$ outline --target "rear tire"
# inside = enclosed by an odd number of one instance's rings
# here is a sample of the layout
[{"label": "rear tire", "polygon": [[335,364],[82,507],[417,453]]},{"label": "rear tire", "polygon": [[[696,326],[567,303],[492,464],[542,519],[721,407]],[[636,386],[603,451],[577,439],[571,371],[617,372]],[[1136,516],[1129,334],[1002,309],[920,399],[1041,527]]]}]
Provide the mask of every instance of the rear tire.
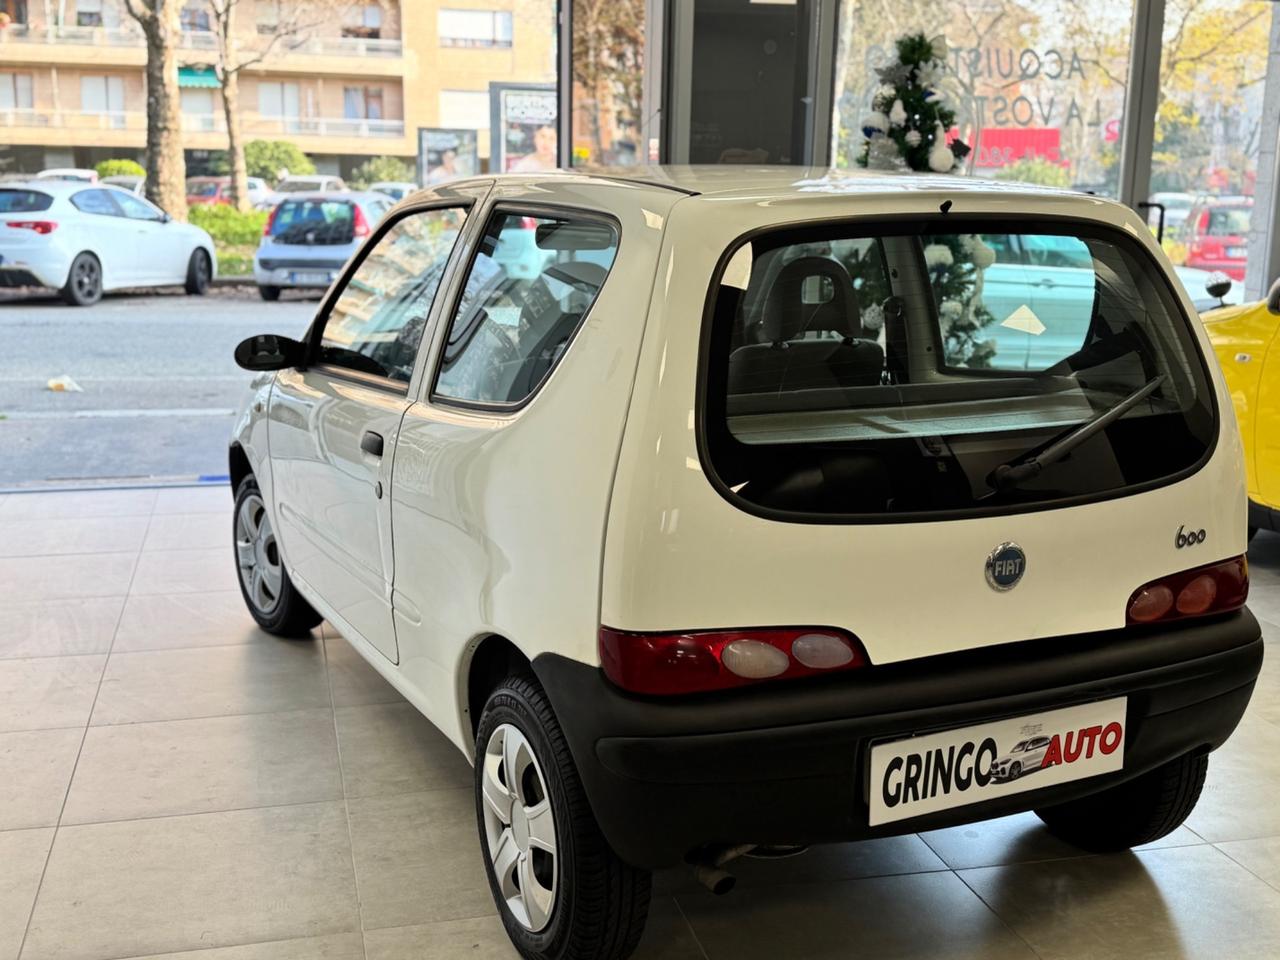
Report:
[{"label": "rear tire", "polygon": [[489,698],[480,717],[476,744],[475,793],[482,854],[492,893],[508,936],[524,960],[625,960],[637,947],[647,919],[652,875],[623,862],[609,846],[592,813],[566,741],[546,695],[533,677],[513,675],[502,682]]},{"label": "rear tire", "polygon": [[61,290],[63,300],[72,306],[91,306],[102,298],[103,288],[101,263],[93,253],[82,252],[73,259],[66,283]]},{"label": "rear tire", "polygon": [[1203,787],[1208,764],[1207,754],[1182,756],[1128,782],[1077,800],[1035,811],[1052,833],[1069,843],[1092,852],[1110,852],[1150,843],[1170,833],[1183,823],[1195,807]]},{"label": "rear tire", "polygon": [[187,295],[204,295],[208,289],[212,276],[212,263],[208,254],[204,249],[198,248],[192,253],[188,266],[185,288]]},{"label": "rear tire", "polygon": [[273,302],[278,301],[282,292],[279,287],[267,285],[260,285],[258,288],[260,296],[264,301]]},{"label": "rear tire", "polygon": [[233,513],[233,537],[240,589],[248,610],[264,631],[278,636],[291,638],[306,637],[323,619],[295,589],[284,566],[266,508],[255,478],[251,475],[244,478],[237,491]]}]

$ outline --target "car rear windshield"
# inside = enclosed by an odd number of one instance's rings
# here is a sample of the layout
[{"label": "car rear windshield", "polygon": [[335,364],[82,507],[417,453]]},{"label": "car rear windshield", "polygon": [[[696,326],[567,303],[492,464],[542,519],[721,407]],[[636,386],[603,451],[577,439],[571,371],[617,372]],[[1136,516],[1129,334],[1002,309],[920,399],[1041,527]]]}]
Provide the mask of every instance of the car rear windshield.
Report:
[{"label": "car rear windshield", "polygon": [[1205,458],[1216,437],[1216,413],[1204,364],[1185,315],[1163,273],[1149,255],[1118,231],[1057,221],[1022,224],[950,217],[943,229],[934,224],[847,225],[759,235],[731,253],[713,287],[704,346],[701,433],[703,461],[723,494],[758,512],[804,519],[936,519],[944,513],[1004,512],[1113,495],[1189,472]]},{"label": "car rear windshield", "polygon": [[49,195],[35,190],[13,189],[0,189],[0,213],[20,213],[44,211],[50,208],[53,198]]},{"label": "car rear windshield", "polygon": [[1207,234],[1211,236],[1234,236],[1247,234],[1250,230],[1251,208],[1243,207],[1239,208],[1228,208],[1210,209]]},{"label": "car rear windshield", "polygon": [[308,192],[319,191],[323,189],[323,182],[314,180],[286,180],[281,182],[277,185],[276,190],[283,193]]},{"label": "car rear windshield", "polygon": [[187,192],[189,196],[200,197],[213,197],[217,196],[221,185],[217,182],[206,182],[189,182],[187,188]]},{"label": "car rear windshield", "polygon": [[291,199],[281,203],[271,223],[271,235],[279,242],[292,244],[315,245],[350,243],[354,238],[354,210],[351,202],[336,200],[304,199]]}]

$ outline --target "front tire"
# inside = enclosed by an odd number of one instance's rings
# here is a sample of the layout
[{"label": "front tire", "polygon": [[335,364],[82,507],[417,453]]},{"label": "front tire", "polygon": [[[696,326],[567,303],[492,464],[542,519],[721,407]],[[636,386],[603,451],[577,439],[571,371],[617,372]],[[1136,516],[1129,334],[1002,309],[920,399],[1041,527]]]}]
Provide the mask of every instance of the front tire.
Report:
[{"label": "front tire", "polygon": [[209,287],[212,276],[212,263],[208,253],[203,248],[197,248],[192,254],[189,261],[185,286],[185,290],[188,295],[204,295]]},{"label": "front tire", "polygon": [[73,259],[69,272],[67,282],[60,291],[64,301],[73,306],[89,306],[99,302],[103,293],[103,283],[101,263],[93,253],[82,252]]},{"label": "front tire", "polygon": [[1110,852],[1150,843],[1170,833],[1183,823],[1193,810],[1202,790],[1208,766],[1208,755],[1198,754],[1180,757],[1132,780],[1090,796],[1035,811],[1052,833],[1069,843],[1091,852]]},{"label": "front tire", "polygon": [[279,300],[281,293],[281,288],[276,286],[264,285],[260,285],[258,288],[260,296],[264,301],[274,302]]},{"label": "front tire", "polygon": [[567,743],[547,697],[533,677],[515,676],[505,679],[491,695],[481,715],[476,740],[475,793],[481,846],[492,894],[510,939],[525,960],[623,960],[634,952],[643,931],[650,901],[651,874],[626,864],[611,850],[592,814]]},{"label": "front tire", "polygon": [[296,590],[283,564],[270,518],[255,478],[248,475],[241,483],[237,491],[233,513],[233,534],[241,593],[248,610],[264,631],[282,637],[306,637],[323,619]]}]

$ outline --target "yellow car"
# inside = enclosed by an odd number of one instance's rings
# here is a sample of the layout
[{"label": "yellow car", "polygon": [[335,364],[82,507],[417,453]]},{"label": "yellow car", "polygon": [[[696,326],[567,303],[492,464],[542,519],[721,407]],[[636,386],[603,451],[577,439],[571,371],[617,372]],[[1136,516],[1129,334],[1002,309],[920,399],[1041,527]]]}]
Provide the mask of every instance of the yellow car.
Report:
[{"label": "yellow car", "polygon": [[1280,531],[1280,280],[1276,280],[1266,301],[1211,310],[1201,315],[1230,389],[1245,448],[1249,505],[1248,521],[1250,537],[1259,529]]}]

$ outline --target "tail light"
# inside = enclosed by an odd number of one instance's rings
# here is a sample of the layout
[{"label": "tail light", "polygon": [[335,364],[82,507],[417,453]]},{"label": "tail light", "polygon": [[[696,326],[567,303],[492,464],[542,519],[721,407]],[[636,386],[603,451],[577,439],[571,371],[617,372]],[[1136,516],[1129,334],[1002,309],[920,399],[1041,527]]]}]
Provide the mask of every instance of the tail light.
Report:
[{"label": "tail light", "polygon": [[599,634],[599,652],[604,673],[616,685],[631,692],[653,695],[677,695],[733,688],[774,679],[790,679],[832,673],[866,666],[869,662],[860,641],[845,631],[824,627],[699,631],[668,633],[632,633],[601,627]]},{"label": "tail light", "polygon": [[1184,571],[1155,580],[1139,588],[1131,597],[1127,608],[1126,619],[1129,625],[1173,621],[1239,609],[1247,599],[1249,583],[1247,561],[1243,555],[1232,559]]},{"label": "tail light", "polygon": [[280,210],[280,206],[278,205],[273,208],[264,226],[263,233],[264,237],[271,235],[277,216]]},{"label": "tail light", "polygon": [[52,233],[57,227],[57,223],[52,221],[7,221],[6,226],[10,228],[31,230],[40,235],[47,235]]},{"label": "tail light", "polygon": [[369,224],[360,206],[353,203],[354,214],[353,225],[353,232],[355,237],[363,237],[368,236],[371,232]]}]

